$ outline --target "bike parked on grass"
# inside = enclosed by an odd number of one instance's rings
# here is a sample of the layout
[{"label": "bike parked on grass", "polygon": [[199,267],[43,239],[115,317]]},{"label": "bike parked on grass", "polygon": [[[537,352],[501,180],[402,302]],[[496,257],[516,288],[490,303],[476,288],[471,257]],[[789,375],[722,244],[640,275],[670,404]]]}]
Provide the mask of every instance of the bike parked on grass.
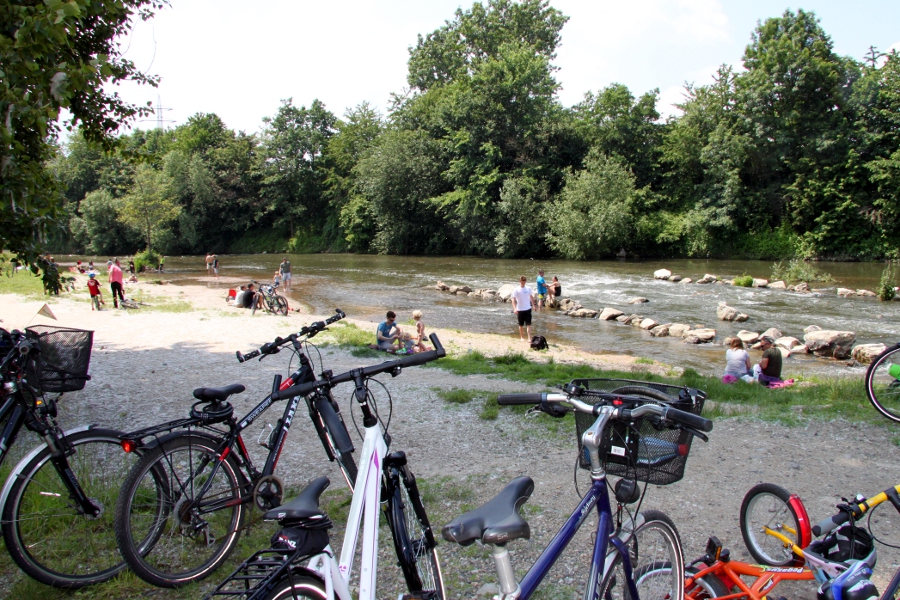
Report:
[{"label": "bike parked on grass", "polygon": [[73,589],[107,581],[125,568],[112,532],[112,517],[121,482],[141,454],[124,456],[119,447],[119,432],[90,425],[63,431],[56,422],[57,405],[63,393],[82,390],[91,376],[87,375],[94,332],[68,328],[38,325],[27,328],[25,332],[0,330],[0,350],[4,354],[0,366],[0,463],[7,457],[23,426],[43,439],[43,444],[35,448],[12,469],[0,495],[0,510],[5,545],[15,563],[32,578],[51,586]]},{"label": "bike parked on grass", "polygon": [[225,561],[238,540],[246,514],[246,506],[252,504],[265,511],[282,504],[284,485],[274,472],[300,401],[305,400],[312,420],[330,460],[337,461],[352,489],[357,471],[352,455],[353,445],[336,403],[330,395],[317,390],[288,398],[282,416],[261,444],[269,451],[263,468],[258,470],[251,459],[241,434],[280,398],[278,391],[316,379],[305,351],[306,341],[346,315],[338,309],[327,321],[314,323],[285,338],[279,338],[248,354],[236,353],[240,362],[277,353],[290,342],[300,365],[284,382],[279,374],[274,377],[272,393],[243,417],[237,419],[228,398],[245,390],[243,384],[193,390],[195,399],[189,417],[120,435],[121,447],[128,453],[139,449],[145,454],[126,477],[115,511],[116,540],[123,557],[138,576],[157,587],[178,587],[206,577]]},{"label": "bike parked on grass", "polygon": [[411,598],[442,600],[446,597],[433,533],[413,475],[402,450],[389,453],[390,437],[384,427],[369,388],[370,379],[381,372],[397,376],[403,368],[423,364],[446,355],[437,336],[433,333],[430,338],[435,350],[429,351],[301,384],[273,394],[276,399],[329,390],[340,383],[353,381],[355,388],[354,398],[362,412],[365,437],[360,459],[361,472],[354,490],[340,558],[336,561],[327,532],[332,523],[319,507],[319,497],[329,483],[325,477],[312,481],[296,499],[266,513],[265,518],[278,521],[282,528],[273,538],[273,548],[254,553],[206,598],[241,598],[247,600],[285,600],[289,598],[350,599],[350,582],[362,525],[362,542],[358,594],[359,600],[372,600],[376,597],[376,587],[379,514],[383,507],[401,569]]}]

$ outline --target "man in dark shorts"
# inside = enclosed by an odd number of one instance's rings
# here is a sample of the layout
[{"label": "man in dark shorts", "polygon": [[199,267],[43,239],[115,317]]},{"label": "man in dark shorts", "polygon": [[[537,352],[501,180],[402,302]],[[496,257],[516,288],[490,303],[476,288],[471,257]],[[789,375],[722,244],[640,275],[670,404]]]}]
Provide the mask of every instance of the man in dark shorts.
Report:
[{"label": "man in dark shorts", "polygon": [[[523,341],[530,342],[532,335],[531,325],[532,319],[532,299],[533,293],[531,289],[526,286],[527,277],[523,276],[520,279],[520,285],[512,294],[511,299],[513,306],[513,312],[517,315],[520,337]],[[527,338],[524,336],[527,330]]]}]

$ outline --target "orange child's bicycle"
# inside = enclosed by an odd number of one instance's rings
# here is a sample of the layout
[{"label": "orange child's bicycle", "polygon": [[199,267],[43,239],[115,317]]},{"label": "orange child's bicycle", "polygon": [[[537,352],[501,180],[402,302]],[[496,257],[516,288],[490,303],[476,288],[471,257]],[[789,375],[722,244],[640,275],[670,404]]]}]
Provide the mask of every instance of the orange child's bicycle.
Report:
[{"label": "orange child's bicycle", "polygon": [[[866,528],[851,522],[883,500],[878,496],[869,500],[865,508],[853,503],[844,505],[840,513],[812,527],[801,498],[776,485],[767,483],[755,486],[747,493],[742,504],[740,518],[742,535],[750,553],[760,564],[731,560],[729,551],[714,536],[709,539],[705,555],[695,561],[686,569],[685,600],[704,600],[712,597],[721,600],[762,600],[773,595],[775,587],[783,581],[815,581],[821,585],[853,575],[858,580],[870,574],[876,559],[874,540]],[[813,541],[813,535],[823,536]]]}]

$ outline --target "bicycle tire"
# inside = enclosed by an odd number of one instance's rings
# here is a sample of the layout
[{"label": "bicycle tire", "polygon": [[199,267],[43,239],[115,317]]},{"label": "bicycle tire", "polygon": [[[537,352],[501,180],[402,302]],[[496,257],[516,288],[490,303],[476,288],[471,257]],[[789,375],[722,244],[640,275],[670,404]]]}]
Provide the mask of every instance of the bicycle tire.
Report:
[{"label": "bicycle tire", "polygon": [[291,578],[285,577],[276,584],[272,592],[265,597],[265,600],[293,600],[296,598],[310,598],[316,600],[326,600],[327,596],[324,584],[320,581],[314,578],[306,576],[294,576]]},{"label": "bicycle tire", "polygon": [[277,295],[275,297],[275,307],[274,311],[276,314],[285,315],[285,316],[289,314],[289,305],[286,299],[283,296]]},{"label": "bicycle tire", "polygon": [[5,544],[13,560],[29,576],[40,582],[54,587],[75,589],[108,581],[127,566],[119,554],[112,530],[114,509],[119,492],[119,484],[139,457],[122,451],[118,431],[97,428],[68,434],[65,438],[74,447],[75,453],[67,458],[69,466],[87,496],[101,504],[104,510],[98,518],[86,518],[70,499],[69,493],[52,463],[50,449],[45,447],[30,459],[13,484],[2,510],[2,531]]},{"label": "bicycle tire", "polygon": [[324,434],[322,442],[327,444],[326,454],[337,462],[348,485],[352,491],[354,489],[358,474],[358,469],[353,457],[352,444],[349,434],[341,417],[331,404],[330,399],[324,396],[317,396],[314,402],[316,409],[321,420],[322,429]]},{"label": "bicycle tire", "polygon": [[201,517],[196,507],[189,512],[185,512],[199,486],[206,482],[211,465],[217,461],[217,440],[187,432],[169,439],[147,453],[134,467],[123,485],[116,509],[115,530],[120,551],[128,564],[142,580],[159,587],[176,588],[207,577],[226,560],[238,541],[245,514],[244,505],[240,500],[244,479],[232,455],[220,462],[215,481],[203,500],[231,503]]},{"label": "bicycle tire", "polygon": [[748,491],[743,500],[740,512],[740,528],[746,547],[755,560],[760,564],[771,566],[790,566],[802,564],[802,559],[798,557],[778,539],[764,533],[763,526],[775,530],[789,538],[795,543],[799,543],[799,534],[800,520],[789,503],[790,493],[779,485],[764,483],[755,486]]},{"label": "bicycle tire", "polygon": [[900,378],[890,374],[890,370],[900,375],[900,344],[895,344],[884,351],[873,360],[867,369],[865,377],[865,388],[867,397],[874,408],[891,421],[900,423]]},{"label": "bicycle tire", "polygon": [[[629,538],[626,545],[629,549],[634,578],[640,600],[684,600],[684,565],[680,538],[674,524],[669,517],[660,511],[649,510],[643,513],[644,521]],[[633,600],[627,586],[622,559],[615,548],[611,546],[610,551],[616,553],[610,568],[600,579],[600,598],[607,600]]]},{"label": "bicycle tire", "polygon": [[419,493],[415,478],[408,465],[398,468],[391,468],[391,473],[386,473],[387,518],[399,563],[409,591],[413,593],[435,593],[438,600],[444,600],[446,596],[436,545],[432,530]]},{"label": "bicycle tire", "polygon": [[[703,577],[697,578],[691,586],[685,588],[685,596],[691,600],[706,600],[731,595],[726,586],[715,574],[710,574]],[[709,566],[702,563],[702,568],[690,567],[686,567],[686,576],[693,576],[701,570]]]}]

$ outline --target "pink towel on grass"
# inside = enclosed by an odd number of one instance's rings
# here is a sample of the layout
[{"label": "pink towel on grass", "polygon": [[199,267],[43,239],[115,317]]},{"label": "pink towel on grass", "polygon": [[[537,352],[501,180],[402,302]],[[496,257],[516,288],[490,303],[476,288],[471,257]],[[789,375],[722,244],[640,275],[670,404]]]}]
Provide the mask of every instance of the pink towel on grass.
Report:
[{"label": "pink towel on grass", "polygon": [[788,387],[794,384],[794,379],[787,380],[771,382],[767,385],[771,389],[783,388]]},{"label": "pink towel on grass", "polygon": [[728,384],[732,384],[736,382],[737,378],[733,375],[728,374],[730,375],[727,375],[723,376],[722,381],[723,383]]}]

